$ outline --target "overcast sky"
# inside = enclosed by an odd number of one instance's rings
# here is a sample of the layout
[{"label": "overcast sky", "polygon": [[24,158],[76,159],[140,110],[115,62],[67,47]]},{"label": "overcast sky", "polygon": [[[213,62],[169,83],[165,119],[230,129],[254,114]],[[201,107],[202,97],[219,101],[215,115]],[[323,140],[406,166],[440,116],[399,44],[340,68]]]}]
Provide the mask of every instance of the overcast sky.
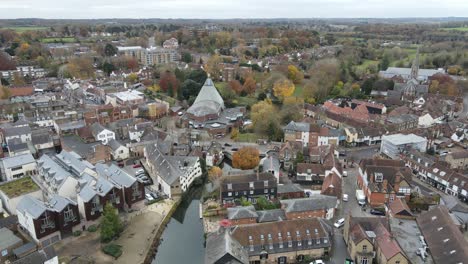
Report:
[{"label": "overcast sky", "polygon": [[444,17],[453,16],[468,16],[468,0],[0,0],[0,19],[15,18],[311,18],[350,17]]}]

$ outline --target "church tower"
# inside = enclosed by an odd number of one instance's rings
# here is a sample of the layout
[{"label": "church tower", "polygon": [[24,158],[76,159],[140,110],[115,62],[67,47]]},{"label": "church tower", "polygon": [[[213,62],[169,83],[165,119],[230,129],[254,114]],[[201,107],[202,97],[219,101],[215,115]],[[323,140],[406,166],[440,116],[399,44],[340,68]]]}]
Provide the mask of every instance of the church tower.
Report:
[{"label": "church tower", "polygon": [[410,78],[410,79],[414,79],[418,80],[419,62],[419,46],[418,46],[415,58],[413,61],[411,69]]}]

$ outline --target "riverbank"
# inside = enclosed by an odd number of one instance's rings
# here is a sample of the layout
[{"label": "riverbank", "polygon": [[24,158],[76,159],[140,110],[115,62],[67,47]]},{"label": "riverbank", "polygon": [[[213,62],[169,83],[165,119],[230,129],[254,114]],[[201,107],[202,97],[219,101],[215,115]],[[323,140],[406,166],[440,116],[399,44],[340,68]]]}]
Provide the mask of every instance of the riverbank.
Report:
[{"label": "riverbank", "polygon": [[[152,235],[152,239],[148,238],[148,240],[144,240],[146,247],[146,249],[143,255],[144,257],[141,262],[137,262],[135,263],[151,264],[157,252],[158,247],[160,243],[161,237],[164,231],[167,224],[170,220],[173,214],[179,206],[181,200],[179,199],[175,201],[171,200],[173,205],[167,208],[167,213],[163,216],[162,220],[158,226],[154,229]],[[121,262],[124,263],[131,263],[135,261],[130,258],[130,262]],[[151,241],[151,243],[147,242]]]},{"label": "riverbank", "polygon": [[117,241],[115,242],[123,247],[123,255],[113,262],[118,264],[135,263],[146,263],[145,261],[147,257],[153,250],[151,242],[155,240],[155,237],[161,229],[164,230],[165,223],[165,219],[170,218],[172,208],[176,208],[178,203],[171,200],[165,200],[160,202],[149,205],[134,215],[132,215],[127,219],[128,225]]}]

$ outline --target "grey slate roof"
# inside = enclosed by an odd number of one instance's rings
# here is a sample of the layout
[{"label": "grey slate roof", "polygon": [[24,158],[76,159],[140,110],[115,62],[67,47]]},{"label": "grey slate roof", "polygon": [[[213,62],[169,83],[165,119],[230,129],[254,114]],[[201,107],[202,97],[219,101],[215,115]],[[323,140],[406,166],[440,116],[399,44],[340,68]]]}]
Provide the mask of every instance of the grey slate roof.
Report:
[{"label": "grey slate roof", "polygon": [[281,221],[286,220],[286,216],[284,211],[281,209],[273,209],[275,210],[271,210],[257,211],[258,217],[258,222],[261,223],[268,222]]},{"label": "grey slate roof", "polygon": [[416,121],[418,120],[418,116],[411,114],[402,114],[404,115],[395,116],[391,116],[387,118],[387,121],[391,123],[399,124],[407,122]]},{"label": "grey slate roof", "polygon": [[206,245],[205,260],[205,264],[216,264],[220,263],[233,264],[248,264],[249,260],[247,251],[241,246],[239,242],[230,235],[228,229],[224,230],[220,230],[219,232],[210,234],[207,238]]},{"label": "grey slate roof", "polygon": [[114,164],[112,164],[109,166],[105,164],[97,164],[96,166],[96,170],[98,173],[100,177],[105,177],[112,182],[120,186],[126,187],[127,188],[131,187],[136,181],[136,178],[132,176]]},{"label": "grey slate roof", "polygon": [[110,148],[114,151],[115,151],[119,148],[123,146],[120,142],[114,139],[113,139],[109,141],[108,144]]},{"label": "grey slate roof", "polygon": [[60,212],[68,206],[69,204],[76,205],[77,203],[72,200],[68,198],[57,195],[53,195],[51,199],[50,198],[48,202],[49,206],[49,209],[51,209],[57,212]]},{"label": "grey slate roof", "polygon": [[98,123],[95,123],[90,126],[91,130],[92,133],[94,137],[97,137],[98,134],[102,132],[102,131],[106,129],[106,128],[102,126],[102,125]]},{"label": "grey slate roof", "polygon": [[192,114],[196,116],[202,116],[210,114],[217,114],[225,108],[223,99],[222,98],[214,85],[214,84],[209,77],[205,82],[193,104],[187,111],[187,112]]},{"label": "grey slate roof", "polygon": [[[150,144],[145,147],[148,155],[147,158],[148,162],[153,164],[157,171],[157,173],[167,184],[171,185],[179,179],[179,177],[185,174],[184,168],[190,168],[194,166],[198,160],[198,157],[182,156],[167,156],[162,153],[157,144]],[[187,166],[182,166],[185,162]]]},{"label": "grey slate roof", "polygon": [[95,178],[91,176],[86,174],[84,177],[86,179],[87,183],[81,190],[79,194],[79,195],[83,200],[85,202],[89,202],[94,196],[98,195],[102,197],[103,197],[109,193],[114,187],[114,185],[106,179],[102,177],[100,177],[96,179]]},{"label": "grey slate roof", "polygon": [[278,184],[277,190],[278,194],[285,193],[299,192],[303,192],[304,191],[302,187],[298,184],[280,184],[279,186]]},{"label": "grey slate roof", "polygon": [[53,247],[54,246],[49,246],[45,248],[44,248],[26,256],[26,257],[20,259],[13,262],[12,264],[43,264],[47,261],[53,258],[57,255]]},{"label": "grey slate roof", "polygon": [[250,206],[241,207],[243,206],[238,207],[232,207],[227,209],[227,213],[228,219],[232,220],[248,218],[256,218],[259,216],[258,215],[254,206],[250,205]]},{"label": "grey slate roof", "polygon": [[51,158],[47,155],[43,155],[38,161],[38,166],[42,168],[44,171],[44,177],[49,179],[47,180],[51,181],[53,179],[56,184],[59,185],[68,177],[72,175]]},{"label": "grey slate roof", "polygon": [[337,203],[337,198],[332,196],[320,195],[313,195],[308,198],[293,199],[285,200],[281,200],[282,208],[283,206],[286,213],[295,212],[311,211],[323,209],[335,208]]},{"label": "grey slate roof", "polygon": [[22,240],[18,237],[10,230],[6,228],[1,228],[0,231],[0,251],[6,249],[19,243],[22,243]]},{"label": "grey slate roof", "polygon": [[31,163],[35,163],[35,160],[33,156],[29,153],[25,154],[23,154],[11,157],[7,157],[2,159],[3,167],[6,169],[16,167],[23,165],[29,164]]},{"label": "grey slate roof", "polygon": [[23,213],[27,213],[33,217],[35,219],[36,219],[46,211],[46,208],[43,202],[36,199],[28,195],[26,195],[21,199],[16,208],[19,212]]},{"label": "grey slate roof", "polygon": [[62,150],[60,153],[55,156],[58,159],[62,166],[68,166],[74,170],[78,175],[84,172],[87,168],[92,170],[94,169],[94,165],[85,160],[79,155],[75,152]]},{"label": "grey slate roof", "polygon": [[28,126],[21,126],[23,127],[18,127],[4,128],[3,132],[5,137],[9,137],[13,136],[22,135],[31,134],[31,128]]},{"label": "grey slate roof", "polygon": [[41,144],[45,144],[50,142],[54,140],[52,139],[51,135],[48,132],[44,131],[37,131],[39,132],[33,131],[32,135],[31,136],[31,141],[32,141],[34,145]]},{"label": "grey slate roof", "polygon": [[310,124],[309,123],[301,122],[297,122],[291,121],[289,124],[284,127],[284,130],[287,131],[294,131],[305,132],[309,132],[310,128]]}]

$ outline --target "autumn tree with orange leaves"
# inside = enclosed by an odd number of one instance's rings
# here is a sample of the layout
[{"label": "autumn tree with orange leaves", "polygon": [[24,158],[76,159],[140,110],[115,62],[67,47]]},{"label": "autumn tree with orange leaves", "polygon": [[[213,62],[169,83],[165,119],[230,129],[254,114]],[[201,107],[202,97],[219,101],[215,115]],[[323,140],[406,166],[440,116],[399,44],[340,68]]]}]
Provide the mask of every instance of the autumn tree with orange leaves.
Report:
[{"label": "autumn tree with orange leaves", "polygon": [[295,88],[295,85],[289,80],[282,79],[284,80],[279,80],[276,82],[275,83],[273,89],[274,95],[278,98],[282,100],[287,97],[291,96],[294,92]]},{"label": "autumn tree with orange leaves", "polygon": [[259,157],[259,153],[258,149],[251,147],[243,147],[234,153],[233,156],[232,163],[234,168],[243,169],[243,170],[252,169],[258,166],[260,160]]}]

